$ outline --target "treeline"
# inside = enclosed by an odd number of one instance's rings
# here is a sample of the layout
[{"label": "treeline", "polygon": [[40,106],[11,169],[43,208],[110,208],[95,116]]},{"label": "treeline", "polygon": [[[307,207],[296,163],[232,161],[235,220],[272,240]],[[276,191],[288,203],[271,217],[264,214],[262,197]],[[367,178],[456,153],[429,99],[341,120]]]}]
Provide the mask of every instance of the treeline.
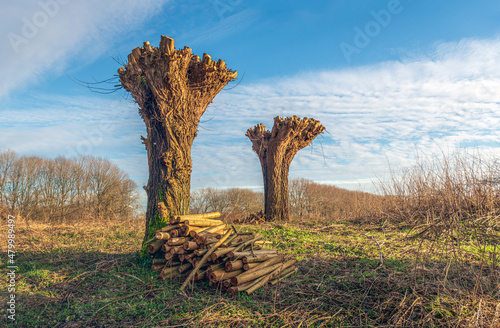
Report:
[{"label": "treeline", "polygon": [[225,218],[230,219],[244,218],[263,209],[264,203],[264,197],[263,193],[251,191],[251,190],[239,188],[224,189],[206,188],[201,188],[191,193],[190,213],[205,213],[217,211],[223,213]]},{"label": "treeline", "polygon": [[375,194],[359,191],[349,190],[330,185],[319,184],[303,178],[296,178],[289,181],[289,195],[290,213],[292,217],[299,218],[303,220],[314,219],[340,220],[357,221],[369,219],[379,211],[382,204],[383,197]]},{"label": "treeline", "polygon": [[58,157],[53,159],[34,156],[18,156],[14,151],[1,151],[0,156],[0,204],[4,211],[31,220],[42,220],[48,222],[67,222],[92,219],[100,220],[111,218],[131,218],[134,214],[134,209],[138,204],[138,196],[136,190],[136,184],[121,170],[117,166],[106,159],[90,156],[81,156],[73,158]]},{"label": "treeline", "polygon": [[[359,220],[373,215],[375,209],[381,205],[381,196],[364,192],[347,190],[330,185],[324,185],[302,178],[290,179],[289,186],[289,212],[292,220]],[[263,193],[239,188],[225,189],[203,188],[193,192],[191,196],[191,213],[201,213],[219,211],[229,218],[243,218],[264,209],[264,198]]]}]

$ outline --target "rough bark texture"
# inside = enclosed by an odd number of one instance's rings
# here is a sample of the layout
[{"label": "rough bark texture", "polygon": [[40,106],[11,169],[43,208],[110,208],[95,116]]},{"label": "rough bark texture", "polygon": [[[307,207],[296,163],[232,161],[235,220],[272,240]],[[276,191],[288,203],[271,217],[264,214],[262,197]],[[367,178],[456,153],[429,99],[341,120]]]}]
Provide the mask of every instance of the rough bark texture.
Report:
[{"label": "rough bark texture", "polygon": [[322,132],[325,128],[320,122],[312,118],[298,118],[297,116],[282,118],[278,116],[274,118],[274,125],[271,131],[267,130],[265,126],[261,124],[257,125],[252,129],[247,130],[246,136],[251,140],[253,149],[257,154],[260,160],[263,174],[265,198],[265,214],[266,220],[288,220],[288,177],[290,165],[296,153],[301,149],[309,145],[316,136]]},{"label": "rough bark texture", "polygon": [[224,61],[213,62],[208,54],[203,54],[203,58],[192,54],[191,49],[187,47],[181,50],[175,50],[173,39],[162,36],[159,47],[153,47],[146,41],[142,48],[136,47],[128,57],[128,63],[118,71],[122,86],[130,93],[140,107],[139,111],[146,125],[148,138],[142,138],[148,154],[149,180],[146,188],[148,199],[146,218],[146,237],[151,233],[150,228],[158,225],[154,221],[159,219],[157,212],[157,204],[161,199],[171,215],[187,214],[189,210],[191,166],[191,149],[200,119],[207,107],[228,82],[236,78],[238,72],[227,69]]}]

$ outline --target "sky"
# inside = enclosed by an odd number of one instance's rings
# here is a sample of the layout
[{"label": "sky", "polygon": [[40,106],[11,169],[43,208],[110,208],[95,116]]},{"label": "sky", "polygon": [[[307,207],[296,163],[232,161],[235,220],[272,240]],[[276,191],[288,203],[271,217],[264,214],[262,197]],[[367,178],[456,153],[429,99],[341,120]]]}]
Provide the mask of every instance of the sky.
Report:
[{"label": "sky", "polygon": [[108,158],[129,174],[138,185],[143,198],[148,176],[147,155],[139,137],[146,134],[145,125],[132,98],[123,88],[110,95],[91,91],[82,82],[109,81],[94,86],[111,89],[119,83],[116,73],[132,50],[146,41],[157,47],[162,34],[174,38],[177,49],[188,45],[199,56],[205,53],[224,59],[228,67],[238,71],[238,79],[221,91],[203,116],[192,151],[193,162],[192,189],[239,187],[262,191],[262,176],[258,159],[245,135],[247,129],[261,122],[271,129],[274,116],[312,117],[321,121],[327,130],[308,147],[298,152],[291,166],[290,177],[300,177],[349,189],[370,191],[393,171],[413,165],[417,154],[472,149],[492,158],[500,155],[500,1],[364,0],[315,0],[266,0],[141,0],[23,0],[4,3],[0,17],[0,116],[0,150],[15,150],[19,155],[56,156],[96,155]]}]

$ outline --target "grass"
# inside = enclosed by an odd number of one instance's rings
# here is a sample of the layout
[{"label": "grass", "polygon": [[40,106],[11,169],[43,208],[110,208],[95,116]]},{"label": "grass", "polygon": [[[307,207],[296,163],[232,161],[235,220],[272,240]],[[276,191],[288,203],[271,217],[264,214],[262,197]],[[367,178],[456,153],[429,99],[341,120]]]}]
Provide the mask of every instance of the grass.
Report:
[{"label": "grass", "polygon": [[[206,282],[198,282],[185,298],[179,294],[180,281],[157,281],[155,272],[150,271],[148,260],[140,257],[138,252],[143,235],[143,224],[110,222],[111,223],[51,226],[32,224],[28,227],[21,223],[17,227],[16,235],[18,250],[16,261],[18,267],[16,320],[19,327],[155,327],[159,326],[194,327],[287,327],[418,326],[477,326],[492,327],[499,325],[498,270],[494,263],[481,262],[478,249],[471,246],[467,251],[479,257],[472,256],[468,263],[453,261],[449,254],[426,256],[424,251],[436,246],[435,241],[409,239],[406,231],[400,229],[384,230],[376,225],[340,223],[333,225],[311,225],[291,224],[256,226],[239,226],[240,230],[260,232],[281,251],[300,260],[298,273],[277,286],[264,288],[249,296],[245,294],[233,297],[209,287]],[[2,326],[8,323],[4,306],[0,309]],[[2,288],[1,304],[6,304],[7,297],[6,288]],[[493,256],[498,249],[489,247],[485,251]]]}]

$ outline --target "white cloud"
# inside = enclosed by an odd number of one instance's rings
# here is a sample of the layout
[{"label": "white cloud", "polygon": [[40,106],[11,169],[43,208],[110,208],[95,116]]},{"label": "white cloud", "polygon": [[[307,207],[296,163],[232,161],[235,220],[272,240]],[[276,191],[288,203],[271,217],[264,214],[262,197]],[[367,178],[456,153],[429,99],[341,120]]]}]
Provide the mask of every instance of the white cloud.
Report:
[{"label": "white cloud", "polygon": [[167,0],[154,1],[116,0],[105,1],[93,0],[81,1],[63,0],[13,1],[5,8],[4,15],[0,21],[0,29],[5,46],[0,49],[0,56],[2,60],[0,64],[0,97],[6,96],[13,90],[24,87],[31,83],[36,82],[42,75],[51,74],[59,74],[66,69],[69,61],[77,57],[87,63],[104,54],[105,48],[113,44],[115,36],[120,33],[126,33],[157,11]]}]

